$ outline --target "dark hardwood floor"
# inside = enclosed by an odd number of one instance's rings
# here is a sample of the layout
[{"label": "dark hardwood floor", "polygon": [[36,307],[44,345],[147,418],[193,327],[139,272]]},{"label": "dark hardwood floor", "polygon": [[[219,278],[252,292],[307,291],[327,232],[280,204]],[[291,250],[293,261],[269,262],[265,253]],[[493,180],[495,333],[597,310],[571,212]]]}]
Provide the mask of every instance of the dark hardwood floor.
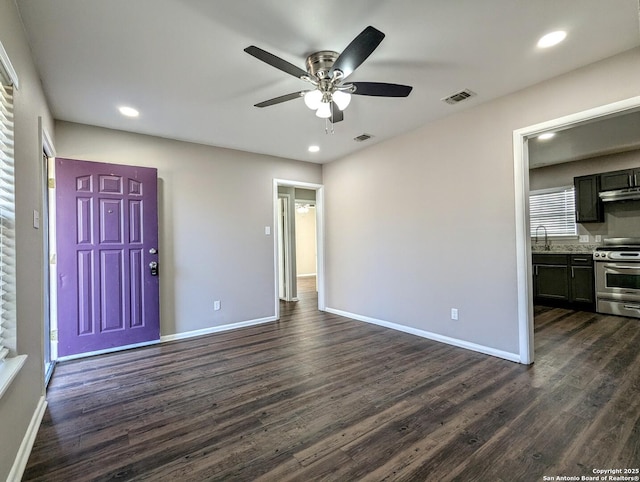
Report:
[{"label": "dark hardwood floor", "polygon": [[312,481],[316,480],[495,481],[542,481],[544,476],[594,476],[593,469],[637,469],[640,465],[640,320],[559,309],[536,307],[536,363],[529,367],[317,311],[315,291],[302,283],[299,303],[283,303],[281,321],[273,323],[58,365],[48,392],[49,405],[24,475],[24,480],[55,481],[124,480],[219,480]]}]

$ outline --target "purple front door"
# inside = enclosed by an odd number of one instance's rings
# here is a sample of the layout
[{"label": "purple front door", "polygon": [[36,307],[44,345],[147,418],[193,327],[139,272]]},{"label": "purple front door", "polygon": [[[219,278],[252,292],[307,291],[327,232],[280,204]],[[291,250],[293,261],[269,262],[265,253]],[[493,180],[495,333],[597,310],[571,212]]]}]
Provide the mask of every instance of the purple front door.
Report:
[{"label": "purple front door", "polygon": [[140,343],[159,339],[159,286],[158,271],[151,269],[150,264],[158,262],[157,195],[157,169],[56,158],[56,210],[58,334],[58,356],[67,356]]}]

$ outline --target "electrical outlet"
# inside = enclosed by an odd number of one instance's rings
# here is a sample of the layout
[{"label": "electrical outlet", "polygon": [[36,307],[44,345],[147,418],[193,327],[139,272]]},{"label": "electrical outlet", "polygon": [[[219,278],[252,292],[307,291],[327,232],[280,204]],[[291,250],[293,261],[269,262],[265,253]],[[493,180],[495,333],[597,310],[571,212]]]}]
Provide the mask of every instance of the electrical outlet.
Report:
[{"label": "electrical outlet", "polygon": [[220,300],[215,300],[214,303],[214,311],[217,311],[221,309],[221,304]]},{"label": "electrical outlet", "polygon": [[595,235],[594,237],[594,241],[599,243],[600,242],[602,241],[602,236],[600,235]]},{"label": "electrical outlet", "polygon": [[458,320],[458,309],[456,308],[452,308],[451,311],[451,319],[454,320]]}]

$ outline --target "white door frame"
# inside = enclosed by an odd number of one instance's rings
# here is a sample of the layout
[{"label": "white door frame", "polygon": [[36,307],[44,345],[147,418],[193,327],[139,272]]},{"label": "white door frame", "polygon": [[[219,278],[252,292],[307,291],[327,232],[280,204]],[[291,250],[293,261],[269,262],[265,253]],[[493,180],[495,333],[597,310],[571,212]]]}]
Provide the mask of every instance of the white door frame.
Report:
[{"label": "white door frame", "polygon": [[519,345],[520,363],[529,364],[534,363],[534,319],[533,312],[532,271],[529,208],[529,174],[528,139],[536,136],[545,131],[563,129],[601,117],[640,107],[640,96],[601,106],[526,127],[513,131],[515,200],[516,236],[517,286],[517,296],[519,335]]},{"label": "white door frame", "polygon": [[52,299],[55,299],[55,284],[50,280],[55,279],[55,272],[51,264],[51,254],[56,251],[52,241],[51,220],[55,218],[52,212],[55,206],[51,204],[51,191],[49,187],[49,177],[52,176],[50,169],[52,165],[51,159],[55,158],[55,150],[52,139],[48,131],[44,126],[42,117],[38,117],[38,126],[40,143],[39,148],[40,157],[47,156],[47,161],[41,160],[42,209],[40,214],[39,225],[42,233],[43,247],[43,283],[42,287],[43,297],[43,334],[44,386],[46,387],[50,381],[57,356],[57,347],[52,345],[51,335],[52,329],[55,329],[55,321],[52,316]]},{"label": "white door frame", "polygon": [[319,184],[280,179],[273,179],[273,200],[272,204],[273,208],[274,256],[274,307],[276,320],[280,318],[279,289],[279,269],[278,228],[278,186],[282,186],[313,190],[316,192],[316,235],[317,257],[317,278],[318,300],[318,309],[324,312],[326,308],[325,301],[325,264],[324,241],[324,186]]},{"label": "white door frame", "polygon": [[290,217],[290,210],[291,196],[288,194],[282,194],[278,193],[278,222],[277,226],[278,258],[278,277],[279,285],[278,289],[279,295],[279,299],[286,301],[295,301],[292,297],[292,279],[293,271],[291,265],[292,255]]}]

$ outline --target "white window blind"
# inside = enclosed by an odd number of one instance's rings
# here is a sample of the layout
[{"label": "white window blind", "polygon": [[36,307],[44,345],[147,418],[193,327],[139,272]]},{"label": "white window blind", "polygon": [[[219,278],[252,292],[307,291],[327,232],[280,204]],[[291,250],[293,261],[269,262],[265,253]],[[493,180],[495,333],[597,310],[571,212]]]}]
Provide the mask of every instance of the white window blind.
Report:
[{"label": "white window blind", "polygon": [[[535,236],[536,230],[539,226],[545,226],[548,236],[573,236],[577,235],[577,226],[575,220],[575,195],[573,186],[534,191],[530,192],[530,224],[531,236]],[[538,228],[538,234],[543,236],[543,230]]]},{"label": "white window blind", "polygon": [[15,342],[11,343],[15,338],[16,319],[15,314],[15,220],[14,195],[14,145],[13,122],[13,106],[12,87],[0,83],[0,362],[15,350]]}]

